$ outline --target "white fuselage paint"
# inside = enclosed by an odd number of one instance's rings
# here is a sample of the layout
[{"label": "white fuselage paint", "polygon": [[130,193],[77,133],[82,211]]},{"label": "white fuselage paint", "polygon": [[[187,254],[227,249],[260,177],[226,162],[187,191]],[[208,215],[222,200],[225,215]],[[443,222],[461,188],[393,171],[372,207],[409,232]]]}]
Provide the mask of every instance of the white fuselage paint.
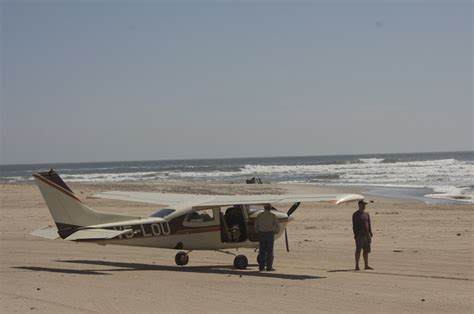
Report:
[{"label": "white fuselage paint", "polygon": [[[215,250],[239,248],[257,248],[260,243],[247,240],[242,242],[222,242],[221,237],[220,225],[216,225],[213,231],[194,232],[196,231],[191,229],[180,234],[171,234],[168,223],[158,223],[151,226],[155,226],[151,228],[156,232],[140,234],[132,232],[116,239],[96,241],[100,244],[138,246],[170,249],[174,249],[179,242],[183,245],[182,249],[189,250]],[[274,236],[277,240],[283,233],[288,221],[282,221],[279,233]],[[116,230],[121,230],[132,229],[133,226],[117,226],[113,228]],[[145,229],[144,225],[140,225],[141,232]]]}]

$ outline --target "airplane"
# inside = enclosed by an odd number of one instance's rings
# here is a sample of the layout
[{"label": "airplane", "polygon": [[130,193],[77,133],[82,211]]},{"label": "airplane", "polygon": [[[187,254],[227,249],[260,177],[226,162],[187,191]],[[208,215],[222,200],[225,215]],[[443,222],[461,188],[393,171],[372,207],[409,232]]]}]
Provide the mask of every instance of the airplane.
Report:
[{"label": "airplane", "polygon": [[338,194],[324,195],[320,194],[246,195],[204,195],[116,191],[99,193],[92,196],[98,198],[146,203],[161,206],[159,210],[148,217],[100,212],[86,206],[74,193],[53,169],[47,172],[41,172],[32,174],[44,199],[56,226],[46,226],[33,231],[32,235],[48,239],[63,239],[68,241],[85,242],[89,243],[148,247],[178,250],[174,262],[181,267],[189,263],[189,252],[196,250],[210,250],[235,255],[233,266],[237,269],[245,269],[248,265],[247,256],[234,254],[228,250],[243,248],[259,248],[258,235],[254,229],[254,223],[258,214],[263,211],[263,204],[294,203],[286,213],[271,208],[280,223],[280,231],[275,236],[275,240],[285,233],[286,248],[289,253],[288,237],[286,227],[293,219],[292,215],[302,202],[332,202],[336,204],[362,200],[363,196],[356,194]]}]

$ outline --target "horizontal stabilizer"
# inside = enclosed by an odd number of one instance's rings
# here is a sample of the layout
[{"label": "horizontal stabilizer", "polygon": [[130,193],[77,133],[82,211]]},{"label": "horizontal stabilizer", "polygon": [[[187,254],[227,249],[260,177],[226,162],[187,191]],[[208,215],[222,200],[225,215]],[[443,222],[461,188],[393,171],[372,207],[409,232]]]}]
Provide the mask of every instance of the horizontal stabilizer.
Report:
[{"label": "horizontal stabilizer", "polygon": [[60,238],[59,233],[58,235],[58,230],[56,227],[50,226],[46,226],[41,228],[40,228],[30,233],[30,235],[31,235],[48,239],[53,240]]},{"label": "horizontal stabilizer", "polygon": [[121,230],[96,229],[83,229],[75,232],[64,240],[75,241],[100,240],[112,239],[118,236],[133,232],[131,229]]}]

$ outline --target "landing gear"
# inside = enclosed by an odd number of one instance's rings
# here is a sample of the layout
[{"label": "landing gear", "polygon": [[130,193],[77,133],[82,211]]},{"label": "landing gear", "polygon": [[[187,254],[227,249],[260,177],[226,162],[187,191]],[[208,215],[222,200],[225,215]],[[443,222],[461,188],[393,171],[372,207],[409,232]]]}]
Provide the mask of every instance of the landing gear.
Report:
[{"label": "landing gear", "polygon": [[248,265],[248,260],[246,256],[242,255],[237,255],[233,253],[227,251],[221,250],[216,250],[214,251],[218,252],[235,256],[233,266],[234,264],[234,268],[239,269],[246,269]]},{"label": "landing gear", "polygon": [[246,256],[242,255],[237,255],[234,260],[234,267],[237,269],[245,269],[248,265],[248,260]]},{"label": "landing gear", "polygon": [[[218,252],[228,254],[235,256],[234,262],[233,264],[235,269],[246,269],[248,265],[248,260],[246,256],[242,255],[237,255],[233,253],[225,251],[219,250],[215,250]],[[191,250],[187,252],[182,251],[178,252],[175,257],[175,261],[178,266],[182,266],[187,265],[189,261],[189,257],[188,253],[192,252],[191,251]]]},{"label": "landing gear", "polygon": [[189,255],[185,252],[181,251],[176,254],[175,259],[176,264],[180,266],[184,266],[184,265],[188,264],[189,260]]}]

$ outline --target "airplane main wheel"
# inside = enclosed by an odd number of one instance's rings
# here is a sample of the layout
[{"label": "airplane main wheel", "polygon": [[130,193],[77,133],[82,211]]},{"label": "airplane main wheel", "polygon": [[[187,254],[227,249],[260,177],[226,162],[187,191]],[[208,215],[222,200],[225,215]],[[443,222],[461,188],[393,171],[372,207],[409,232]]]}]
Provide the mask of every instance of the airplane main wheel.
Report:
[{"label": "airplane main wheel", "polygon": [[242,255],[239,255],[235,257],[234,262],[234,267],[237,269],[245,269],[248,265],[248,260],[246,256]]},{"label": "airplane main wheel", "polygon": [[175,259],[176,264],[180,266],[184,266],[184,265],[188,264],[189,260],[189,255],[185,252],[181,251],[176,254]]}]

